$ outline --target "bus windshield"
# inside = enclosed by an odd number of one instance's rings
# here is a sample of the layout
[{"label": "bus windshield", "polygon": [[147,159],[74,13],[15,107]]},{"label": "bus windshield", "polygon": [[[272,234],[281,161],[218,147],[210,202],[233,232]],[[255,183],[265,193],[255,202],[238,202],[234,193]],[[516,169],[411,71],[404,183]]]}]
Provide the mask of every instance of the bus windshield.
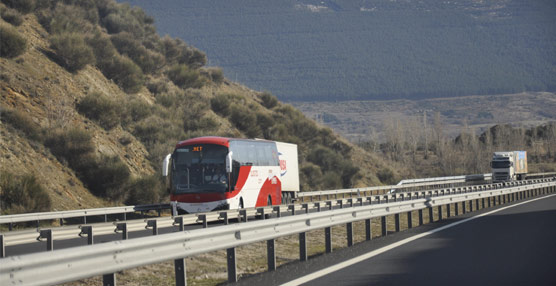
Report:
[{"label": "bus windshield", "polygon": [[202,144],[186,146],[176,149],[172,155],[172,191],[174,194],[189,193],[225,192],[227,190],[228,180],[225,167],[226,157],[228,150],[226,147],[218,145]]}]

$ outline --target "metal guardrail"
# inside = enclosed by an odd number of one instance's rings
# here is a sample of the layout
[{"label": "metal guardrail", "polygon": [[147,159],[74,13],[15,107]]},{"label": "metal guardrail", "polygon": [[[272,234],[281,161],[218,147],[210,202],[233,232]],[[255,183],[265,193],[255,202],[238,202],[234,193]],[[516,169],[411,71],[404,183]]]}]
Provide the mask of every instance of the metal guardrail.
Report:
[{"label": "metal guardrail", "polygon": [[[100,223],[76,225],[59,227],[29,229],[21,231],[7,232],[3,233],[3,245],[10,246],[31,243],[41,240],[62,240],[79,238],[84,235],[83,231],[89,227],[93,228],[96,235],[101,235],[112,234],[116,232],[123,232],[121,229],[125,223],[125,235],[130,232],[143,231],[146,229],[152,229],[153,224],[158,228],[176,227],[178,218],[183,225],[188,225],[201,223],[206,226],[208,222],[221,221],[225,218],[238,218],[238,220],[246,221],[247,217],[259,215],[262,213],[266,214],[290,212],[294,214],[302,212],[308,212],[313,209],[323,207],[335,208],[335,207],[354,204],[353,198],[347,198],[336,199],[328,201],[313,202],[312,206],[306,203],[287,205],[270,206],[261,208],[250,208],[242,210],[234,210],[216,211],[207,213],[191,214],[180,216],[130,220],[124,222],[118,221],[106,223]],[[465,192],[496,188],[504,185],[500,183],[498,184],[467,186],[453,189]],[[382,195],[375,197],[380,201],[395,201],[402,197],[407,197],[407,192],[401,192],[392,194]],[[48,229],[50,231],[49,236],[45,237],[40,234]],[[365,196],[363,192],[357,192],[358,198]],[[326,197],[333,193],[329,191],[325,191]],[[505,184],[515,184],[510,182]],[[519,182],[522,184],[528,182]],[[47,248],[51,245],[48,243]]]},{"label": "metal guardrail", "polygon": [[144,212],[152,210],[159,211],[167,209],[172,209],[172,204],[152,204],[150,205],[144,205],[128,206],[114,207],[90,209],[75,210],[52,212],[28,213],[24,214],[6,215],[0,216],[0,224],[12,224],[24,222],[52,220],[59,220],[63,221],[65,219],[82,217],[85,225],[87,222],[87,217],[96,216],[104,216],[118,214],[123,214],[125,219],[125,214],[140,212]]},{"label": "metal guardrail", "polygon": [[[370,204],[334,210],[250,222],[162,235],[158,236],[106,243],[56,251],[48,253],[39,253],[5,258],[0,260],[0,285],[38,285],[64,283],[103,274],[105,280],[113,281],[115,277],[113,273],[127,269],[171,260],[175,260],[177,284],[185,285],[185,257],[225,249],[228,253],[228,276],[230,281],[237,281],[235,254],[235,248],[243,245],[267,240],[268,268],[276,267],[274,239],[287,235],[300,234],[300,258],[307,254],[305,235],[307,231],[324,228],[327,253],[331,249],[330,227],[343,224],[349,227],[352,222],[365,220],[370,240],[370,218],[382,217],[384,232],[385,216],[395,215],[399,226],[399,214],[412,212],[427,209],[432,213],[432,208],[461,203],[464,213],[467,201],[476,201],[476,207],[481,199],[484,208],[486,198],[490,207],[492,197],[500,203],[541,194],[556,192],[556,180],[539,180],[537,184],[525,185],[518,182],[509,184],[509,187],[482,191],[478,188],[464,193],[461,189],[415,192],[416,197],[409,194],[403,194],[404,200],[374,205],[370,196]],[[497,188],[504,186],[496,183]],[[473,208],[473,202],[468,207]]]}]

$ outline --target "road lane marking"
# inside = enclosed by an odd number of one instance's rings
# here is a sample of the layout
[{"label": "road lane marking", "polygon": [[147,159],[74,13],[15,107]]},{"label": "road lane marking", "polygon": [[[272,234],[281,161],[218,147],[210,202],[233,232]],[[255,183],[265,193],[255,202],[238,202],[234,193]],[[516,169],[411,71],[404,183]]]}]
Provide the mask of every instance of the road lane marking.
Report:
[{"label": "road lane marking", "polygon": [[294,286],[302,284],[329,274],[378,255],[413,241],[427,236],[472,220],[495,213],[500,212],[500,211],[535,201],[552,197],[556,195],[549,195],[544,197],[532,199],[527,201],[508,206],[461,220],[429,231],[424,233],[413,236],[389,245],[364,254],[318,271],[304,276],[283,284],[280,286]]}]

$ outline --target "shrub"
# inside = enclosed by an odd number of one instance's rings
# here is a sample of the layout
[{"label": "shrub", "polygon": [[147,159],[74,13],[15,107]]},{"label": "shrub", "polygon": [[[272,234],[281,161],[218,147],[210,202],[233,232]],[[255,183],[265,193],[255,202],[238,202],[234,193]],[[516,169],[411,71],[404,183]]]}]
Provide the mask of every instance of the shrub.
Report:
[{"label": "shrub", "polygon": [[128,56],[131,59],[141,68],[144,73],[153,73],[160,69],[165,64],[164,57],[160,54],[149,50],[144,47],[139,40],[137,40],[132,34],[125,32],[124,32],[111,36],[111,40],[113,44],[120,53],[120,54]]},{"label": "shrub", "polygon": [[168,76],[171,81],[178,86],[184,89],[191,88],[200,88],[204,85],[200,77],[200,73],[198,71],[191,69],[187,66],[183,64],[176,64],[171,67],[168,72]]},{"label": "shrub", "polygon": [[260,95],[261,102],[262,100],[262,105],[268,109],[272,109],[273,107],[277,106],[278,102],[277,98],[268,92],[265,92]]},{"label": "shrub", "polygon": [[133,100],[129,100],[127,105],[126,106],[127,113],[131,118],[132,121],[137,122],[145,118],[146,118],[152,114],[152,110],[151,106],[147,103],[139,99],[131,99]]},{"label": "shrub", "polygon": [[223,116],[228,116],[230,113],[230,105],[231,101],[229,96],[226,94],[219,94],[210,100],[211,108],[214,112]]},{"label": "shrub", "polygon": [[131,205],[152,204],[160,201],[161,195],[164,191],[164,189],[158,175],[152,175],[142,178],[133,180],[126,188],[127,197],[125,201],[126,205]]},{"label": "shrub", "polygon": [[102,70],[106,77],[113,80],[118,86],[128,93],[135,93],[139,91],[143,85],[144,81],[144,76],[140,68],[131,60],[125,56],[115,55],[110,62],[109,61],[103,70]]},{"label": "shrub", "polygon": [[121,108],[117,102],[99,93],[93,93],[88,95],[81,99],[77,105],[77,110],[88,118],[96,122],[106,130],[110,130],[120,124]]},{"label": "shrub", "polygon": [[221,68],[212,67],[210,68],[201,69],[201,74],[206,77],[213,82],[217,84],[219,84],[223,83],[224,79],[224,75]]},{"label": "shrub", "polygon": [[51,34],[72,33],[89,33],[94,31],[99,19],[98,13],[97,9],[70,5],[65,5],[61,3],[57,3],[56,7],[52,13],[40,13],[40,22]]},{"label": "shrub", "polygon": [[153,94],[157,95],[168,92],[168,89],[167,82],[163,80],[150,80],[147,84],[146,86],[149,91]]},{"label": "shrub", "polygon": [[45,144],[58,159],[63,162],[64,161],[68,162],[70,166],[75,170],[79,169],[80,166],[89,165],[92,160],[92,154],[94,150],[94,146],[92,142],[92,138],[90,134],[84,130],[73,128],[75,129],[63,130],[55,130],[49,135],[45,141]]},{"label": "shrub", "polygon": [[8,172],[0,172],[0,190],[2,190],[0,197],[2,214],[30,213],[35,212],[43,212],[50,211],[51,205],[51,200],[47,193],[34,175],[29,175],[17,176]]},{"label": "shrub", "polygon": [[15,26],[20,26],[23,22],[23,18],[21,14],[16,10],[8,8],[1,9],[1,7],[0,6],[1,11],[0,12],[0,17],[7,22]]},{"label": "shrub", "polygon": [[383,168],[379,170],[376,175],[381,182],[389,185],[393,185],[397,183],[396,177],[394,173],[391,169],[387,168]]},{"label": "shrub", "polygon": [[261,132],[261,131],[257,124],[257,119],[255,113],[250,110],[249,108],[235,104],[232,104],[230,112],[230,120],[237,128],[245,133],[249,137],[253,138],[258,136]]},{"label": "shrub", "polygon": [[0,56],[6,58],[13,58],[18,56],[24,53],[26,49],[27,43],[26,39],[19,34],[14,28],[8,25],[0,23]]},{"label": "shrub", "polygon": [[83,171],[84,175],[82,179],[92,193],[98,196],[118,201],[124,197],[125,193],[125,185],[129,182],[130,173],[128,167],[123,163],[119,157],[115,156],[103,156],[96,164]]},{"label": "shrub", "polygon": [[7,6],[15,9],[25,14],[29,13],[33,11],[36,5],[36,1],[34,0],[2,0],[3,3],[7,5]]},{"label": "shrub", "polygon": [[117,54],[117,50],[113,45],[109,37],[104,35],[98,31],[93,37],[86,38],[86,42],[92,49],[96,59],[96,64],[99,68],[105,75],[108,74],[104,71],[112,64],[114,58]]},{"label": "shrub", "polygon": [[95,62],[93,51],[85,42],[84,38],[80,35],[75,33],[64,33],[52,36],[50,40],[51,47],[55,52],[57,56],[56,58],[58,63],[72,73],[80,70],[88,64],[91,64]]},{"label": "shrub", "polygon": [[41,141],[41,130],[39,125],[34,122],[27,114],[20,110],[4,108],[0,107],[0,117],[1,121],[21,131],[30,139],[37,141]]}]

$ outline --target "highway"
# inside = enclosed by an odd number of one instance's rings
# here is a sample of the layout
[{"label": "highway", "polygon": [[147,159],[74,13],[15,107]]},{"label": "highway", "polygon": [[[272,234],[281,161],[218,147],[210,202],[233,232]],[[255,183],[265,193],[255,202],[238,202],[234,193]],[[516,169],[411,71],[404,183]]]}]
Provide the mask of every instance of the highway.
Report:
[{"label": "highway", "polygon": [[280,267],[275,271],[247,277],[241,279],[239,285],[416,285],[556,285],[556,195],[486,209],[405,231],[336,251],[330,254],[317,256],[304,263],[294,263]]}]

